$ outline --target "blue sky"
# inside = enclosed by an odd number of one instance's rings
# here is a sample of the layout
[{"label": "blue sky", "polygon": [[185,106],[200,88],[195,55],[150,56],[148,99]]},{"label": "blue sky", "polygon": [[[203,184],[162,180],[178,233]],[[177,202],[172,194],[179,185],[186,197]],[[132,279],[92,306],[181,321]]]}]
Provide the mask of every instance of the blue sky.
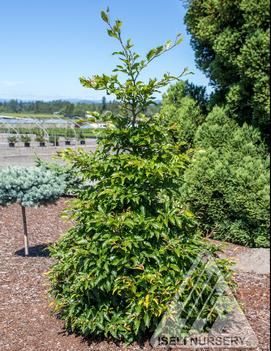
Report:
[{"label": "blue sky", "polygon": [[81,87],[78,79],[81,75],[88,76],[101,73],[110,73],[117,60],[111,56],[112,51],[118,49],[117,42],[107,36],[105,25],[100,18],[100,11],[109,5],[112,19],[116,17],[124,22],[123,33],[126,38],[131,37],[138,52],[144,54],[151,48],[163,43],[169,39],[174,39],[177,33],[181,33],[186,37],[180,46],[151,65],[143,78],[151,76],[161,77],[164,72],[179,73],[186,66],[195,73],[188,79],[196,84],[207,85],[208,81],[202,73],[196,69],[194,61],[194,54],[189,42],[190,40],[183,22],[185,10],[180,0],[139,0],[135,1],[113,0],[4,0],[0,2],[1,19],[0,24],[1,53],[0,58],[0,98],[41,99],[75,98],[84,99],[100,99],[105,94]]}]

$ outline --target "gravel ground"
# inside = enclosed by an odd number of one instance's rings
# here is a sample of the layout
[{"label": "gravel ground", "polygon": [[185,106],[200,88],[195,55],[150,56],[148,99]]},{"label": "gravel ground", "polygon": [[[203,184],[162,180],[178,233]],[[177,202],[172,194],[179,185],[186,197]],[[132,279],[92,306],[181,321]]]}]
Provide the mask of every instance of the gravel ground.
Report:
[{"label": "gravel ground", "polygon": [[[67,230],[71,224],[60,219],[60,212],[67,204],[68,200],[62,199],[55,205],[51,205],[45,208],[33,209],[27,209],[27,214],[30,237],[30,257],[23,257],[23,242],[20,206],[13,205],[6,208],[0,207],[0,324],[0,351],[83,351],[87,350],[106,351],[142,350],[137,344],[128,348],[122,345],[116,345],[112,343],[87,341],[80,337],[66,334],[63,329],[63,322],[51,315],[47,297],[48,282],[44,274],[48,269],[52,261],[44,249],[49,244],[57,240],[61,234]],[[269,275],[257,273],[257,269],[246,271],[237,269],[235,278],[238,285],[236,297],[259,340],[259,346],[256,350],[269,350]],[[234,245],[227,245],[224,252],[227,257],[241,257],[245,252],[246,260],[249,255],[250,249],[244,248]],[[143,350],[151,350],[150,345],[144,345]]]},{"label": "gravel ground", "polygon": [[[0,143],[0,167],[15,166],[22,166],[26,167],[30,166],[34,166],[37,159],[37,157],[45,161],[52,161],[56,154],[66,148],[68,147],[64,145],[64,141],[62,141],[59,147],[52,146],[48,145],[48,143],[46,147],[40,147],[36,145],[31,145],[31,147],[24,147],[19,145],[13,148],[11,148],[5,145],[1,145],[1,140]],[[89,151],[94,151],[96,148],[96,139],[86,139],[86,145],[81,147]],[[74,145],[74,141],[73,144],[68,148],[78,148],[79,145]],[[60,159],[57,161],[61,163]]]}]

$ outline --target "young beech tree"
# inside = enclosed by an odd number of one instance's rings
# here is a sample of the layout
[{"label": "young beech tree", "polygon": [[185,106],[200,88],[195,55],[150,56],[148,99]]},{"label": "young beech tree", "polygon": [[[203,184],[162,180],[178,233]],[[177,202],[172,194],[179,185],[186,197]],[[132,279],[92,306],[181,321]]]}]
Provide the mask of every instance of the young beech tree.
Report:
[{"label": "young beech tree", "polygon": [[29,255],[28,242],[28,236],[26,216],[26,207],[36,207],[53,202],[63,195],[66,185],[63,177],[57,176],[50,171],[39,168],[26,168],[14,166],[15,167],[10,167],[0,170],[0,205],[6,206],[15,203],[19,203],[21,205],[24,234],[25,255]]},{"label": "young beech tree", "polygon": [[[121,20],[111,24],[108,11],[102,13],[102,18],[108,26],[108,34],[120,43],[121,49],[113,54],[118,56],[120,61],[112,75],[97,75],[89,79],[81,78],[82,84],[90,89],[103,90],[108,94],[114,94],[121,104],[120,114],[106,114],[100,117],[111,122],[111,127],[103,131],[99,139],[97,149],[93,154],[82,151],[66,151],[64,157],[72,163],[73,167],[83,179],[91,185],[87,189],[77,190],[77,197],[71,208],[71,216],[75,224],[51,249],[52,255],[57,261],[50,270],[51,289],[55,310],[66,322],[67,329],[87,336],[106,337],[131,342],[145,336],[156,328],[162,315],[175,295],[193,261],[201,251],[213,252],[215,249],[201,240],[192,214],[179,206],[178,199],[180,186],[179,181],[189,160],[181,151],[183,143],[172,143],[171,138],[171,129],[165,126],[160,115],[146,116],[144,112],[148,106],[154,103],[153,94],[173,80],[181,78],[166,74],[159,80],[154,78],[145,83],[139,79],[141,72],[154,60],[180,43],[182,39],[179,34],[174,42],[169,41],[164,45],[151,50],[143,60],[134,50],[131,40],[123,41],[121,34]],[[201,302],[189,314],[196,317],[210,293],[214,282],[211,278],[202,292]],[[211,308],[215,293],[207,302],[202,312],[205,317],[211,322],[215,315]],[[225,274],[229,274],[225,261],[217,260],[217,263]],[[203,284],[203,277],[199,272],[198,280]],[[127,78],[122,80],[122,74]],[[186,291],[187,296],[192,291]]]}]

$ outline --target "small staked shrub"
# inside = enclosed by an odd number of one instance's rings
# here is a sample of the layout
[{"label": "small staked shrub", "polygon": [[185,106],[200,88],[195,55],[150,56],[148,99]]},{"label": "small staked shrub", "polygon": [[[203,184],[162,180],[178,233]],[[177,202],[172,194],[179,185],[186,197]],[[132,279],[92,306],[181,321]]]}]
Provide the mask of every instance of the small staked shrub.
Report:
[{"label": "small staked shrub", "polygon": [[68,128],[65,133],[65,140],[68,141],[69,141],[75,137],[75,134],[73,130],[74,129]]},{"label": "small staked shrub", "polygon": [[17,138],[16,135],[10,135],[10,137],[9,135],[7,139],[9,143],[15,144],[17,142]]},{"label": "small staked shrub", "polygon": [[79,129],[76,133],[76,137],[78,141],[84,141],[86,139],[84,134],[82,130]]},{"label": "small staked shrub", "polygon": [[50,143],[54,145],[58,145],[59,143],[59,136],[55,134],[50,134],[49,137],[49,143]]},{"label": "small staked shrub", "polygon": [[40,143],[44,143],[46,139],[45,140],[45,135],[44,131],[38,131],[36,132],[35,141],[36,141]]},{"label": "small staked shrub", "polygon": [[[98,141],[98,148],[93,154],[82,150],[66,150],[63,155],[71,164],[74,171],[78,173],[89,186],[79,191],[70,211],[74,225],[51,249],[52,255],[56,261],[49,273],[51,284],[50,292],[55,310],[65,322],[67,330],[87,336],[108,338],[129,343],[147,336],[156,329],[161,318],[178,291],[198,253],[215,251],[214,247],[201,240],[193,214],[180,206],[180,179],[190,159],[181,150],[182,143],[173,143],[169,128],[164,124],[162,115],[146,116],[143,112],[153,101],[153,94],[175,78],[167,74],[160,80],[152,79],[146,84],[139,80],[139,74],[153,60],[178,44],[182,39],[178,36],[175,43],[169,41],[163,46],[151,50],[143,61],[133,50],[132,40],[124,41],[121,36],[121,23],[118,19],[112,26],[106,12],[102,12],[102,18],[109,25],[108,34],[118,40],[122,46],[121,52],[116,53],[122,60],[112,76],[103,75],[80,79],[84,86],[98,90],[105,90],[108,95],[114,94],[121,103],[121,112],[110,116],[113,127],[104,129]],[[215,283],[211,278],[206,284],[200,301],[193,310],[186,310],[186,317],[191,311],[192,319],[198,316],[204,304],[204,316],[210,324],[217,315],[213,310],[213,297],[208,300]],[[228,267],[225,261],[215,260],[228,279]],[[190,279],[193,287],[198,278],[204,286],[202,272],[198,271],[197,276]],[[124,83],[120,81],[116,72],[129,76]],[[181,297],[185,299],[192,292],[186,290]],[[109,115],[99,117],[107,120]]]},{"label": "small staked shrub", "polygon": [[26,168],[14,166],[1,169],[0,172],[0,205],[8,205],[14,203],[18,203],[26,207],[36,207],[53,201],[63,194],[63,179],[54,175],[51,171],[33,167]]},{"label": "small staked shrub", "polygon": [[25,207],[36,207],[53,202],[63,195],[66,184],[63,177],[57,176],[50,171],[39,168],[28,168],[13,166],[15,167],[11,167],[0,169],[0,205],[4,206],[16,203],[21,204],[23,219],[25,246],[25,254],[28,255],[28,244],[27,231]]},{"label": "small staked shrub", "polygon": [[221,108],[215,108],[208,116],[206,122],[197,130],[195,141],[196,150],[193,161],[185,174],[182,194],[184,201],[190,205],[190,209],[195,213],[204,232],[213,238],[253,247],[269,247],[269,235],[270,221],[269,212],[270,204],[269,195],[270,191],[269,180],[269,158],[260,137],[260,133],[251,126],[245,125],[239,127],[236,122],[229,118]]},{"label": "small staked shrub", "polygon": [[31,141],[31,136],[27,134],[22,134],[24,135],[20,135],[22,136],[20,137],[22,142],[26,144],[30,143]]}]

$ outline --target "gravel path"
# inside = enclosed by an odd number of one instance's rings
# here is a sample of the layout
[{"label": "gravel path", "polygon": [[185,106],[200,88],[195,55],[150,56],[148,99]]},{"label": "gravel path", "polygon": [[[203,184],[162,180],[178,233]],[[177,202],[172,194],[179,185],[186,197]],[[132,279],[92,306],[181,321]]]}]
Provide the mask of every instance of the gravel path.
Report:
[{"label": "gravel path", "polygon": [[[22,145],[11,148],[0,144],[0,167],[15,166],[13,165],[26,167],[30,166],[34,166],[36,161],[37,157],[43,160],[48,161],[53,161],[53,158],[61,151],[67,147],[64,145],[64,141],[62,141],[60,146],[58,147],[48,145],[45,147],[40,147],[36,145],[29,147],[23,147]],[[81,147],[88,151],[94,151],[96,148],[96,139],[86,139],[86,145],[80,147]],[[71,145],[69,147],[74,149],[78,148],[78,145]],[[61,162],[59,158],[57,162]]]},{"label": "gravel path", "polygon": [[[106,351],[141,350],[137,344],[128,348],[105,342],[93,343],[85,341],[80,337],[66,335],[63,329],[63,322],[51,315],[47,297],[48,282],[44,274],[48,269],[52,261],[44,248],[59,238],[59,236],[69,228],[70,223],[64,222],[59,218],[60,212],[67,204],[68,200],[62,199],[55,205],[51,205],[45,208],[35,209],[27,209],[27,214],[30,237],[30,258],[23,257],[23,240],[21,222],[21,213],[18,204],[6,208],[0,207],[0,304],[0,351],[83,351],[87,350]],[[258,338],[260,346],[257,350],[268,350],[269,340],[268,330],[269,320],[269,275],[264,271],[236,269],[236,280],[238,284],[238,289],[236,296]],[[250,250],[233,245],[227,245],[225,252],[228,257],[240,257],[245,253],[249,256]],[[143,350],[150,350],[150,346],[146,345]]]}]

